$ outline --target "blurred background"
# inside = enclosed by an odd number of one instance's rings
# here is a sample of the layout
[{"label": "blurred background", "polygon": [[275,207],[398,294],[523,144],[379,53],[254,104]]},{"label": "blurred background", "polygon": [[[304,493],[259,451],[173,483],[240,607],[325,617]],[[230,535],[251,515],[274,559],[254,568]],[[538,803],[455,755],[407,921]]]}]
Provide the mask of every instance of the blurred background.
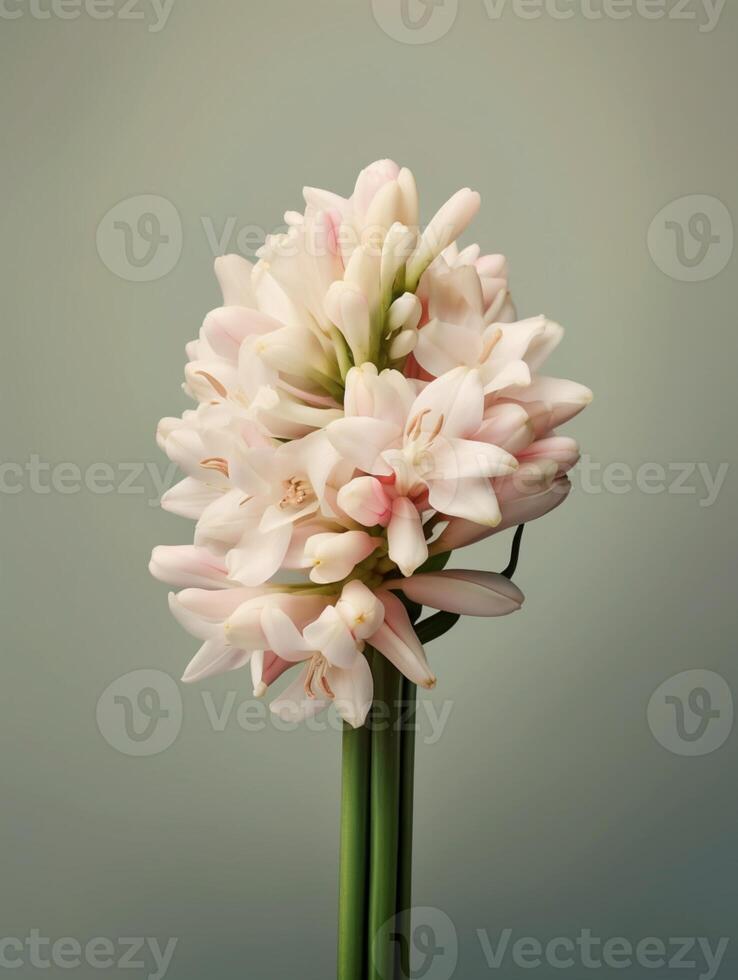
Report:
[{"label": "blurred background", "polygon": [[[0,17],[4,193],[1,510],[3,635],[0,973],[173,978],[328,978],[334,973],[340,743],[336,729],[281,731],[253,701],[247,674],[235,673],[187,688],[177,681],[197,644],[170,619],[165,588],[146,572],[152,546],[191,540],[191,524],[158,510],[157,499],[177,477],[153,443],[157,419],[183,411],[184,346],[220,299],[211,265],[216,255],[233,250],[249,256],[309,183],[349,194],[359,168],[388,156],[416,172],[425,220],[461,185],[480,190],[484,206],[466,240],[509,255],[514,296],[523,316],[544,312],[568,327],[550,371],[589,384],[596,401],[571,427],[585,453],[565,507],[527,529],[516,580],[528,598],[522,614],[493,622],[467,620],[428,649],[440,684],[421,707],[417,757],[416,902],[445,952],[424,969],[428,980],[492,976],[582,979],[599,959],[598,977],[732,977],[738,964],[736,734],[732,729],[736,668],[735,284],[737,9],[718,0],[384,0],[242,3],[235,0],[5,0]],[[511,531],[455,560],[498,570],[507,563]]]}]

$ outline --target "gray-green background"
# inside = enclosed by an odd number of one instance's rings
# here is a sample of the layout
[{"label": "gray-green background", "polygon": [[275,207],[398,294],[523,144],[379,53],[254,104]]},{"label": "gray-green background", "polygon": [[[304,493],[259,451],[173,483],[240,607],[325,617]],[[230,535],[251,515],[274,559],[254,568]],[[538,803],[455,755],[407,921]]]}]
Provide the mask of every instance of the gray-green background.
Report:
[{"label": "gray-green background", "polygon": [[[188,542],[192,526],[157,509],[150,475],[123,493],[121,464],[166,464],[152,441],[157,419],[187,407],[180,387],[185,345],[218,299],[208,229],[241,228],[277,226],[306,183],[348,192],[360,167],[388,155],[416,171],[425,219],[459,186],[470,185],[484,196],[472,238],[510,257],[514,292],[522,314],[545,312],[569,328],[551,368],[592,386],[597,400],[571,428],[597,464],[704,464],[712,474],[735,457],[736,258],[729,259],[731,222],[715,202],[738,214],[735,108],[738,11],[729,3],[713,31],[701,30],[703,4],[690,2],[697,19],[594,18],[578,3],[571,19],[523,18],[510,7],[495,21],[480,0],[463,0],[451,29],[430,43],[408,44],[392,36],[398,8],[383,4],[377,22],[370,2],[177,0],[161,31],[145,0],[145,20],[123,19],[116,0],[113,19],[38,17],[39,9],[7,0],[0,22],[3,166],[2,460],[113,466],[116,492],[69,491],[74,471],[45,494],[27,470],[3,469],[2,518],[2,896],[0,937],[134,937],[179,938],[169,978],[330,978],[334,961],[340,739],[333,733],[244,732],[235,711],[251,694],[247,675],[234,674],[182,690],[182,730],[167,751],[144,757],[126,756],[102,736],[96,721],[97,698],[118,677],[141,667],[178,676],[197,645],[169,618],[165,587],[149,578],[146,565],[153,544]],[[594,493],[575,475],[575,492],[562,510],[528,529],[517,579],[528,599],[522,613],[501,621],[466,621],[430,650],[439,681],[432,703],[450,712],[440,739],[418,747],[416,903],[445,910],[459,934],[458,977],[585,977],[583,966],[487,969],[475,930],[549,939],[591,929],[596,936],[731,938],[719,977],[733,976],[738,962],[735,732],[714,752],[690,759],[659,744],[646,722],[649,699],[660,683],[687,669],[714,670],[736,690],[735,473],[731,470],[711,507],[698,470],[671,492],[596,477]],[[106,267],[96,245],[97,226],[114,204],[148,193],[169,199],[182,219],[181,256],[168,274],[149,282],[133,282]],[[676,253],[678,229],[661,221],[649,252],[647,230],[664,205],[695,194],[712,197],[711,279],[698,283]],[[510,545],[507,534],[476,548],[471,559],[482,567],[502,568]],[[598,976],[697,978],[703,970],[695,968],[598,970]],[[220,711],[230,691],[236,702],[223,731],[215,730],[206,710]],[[93,978],[102,971],[88,966],[40,972]],[[685,203],[671,217],[684,224],[705,202]],[[687,747],[670,728],[667,710],[662,733],[675,749]],[[23,966],[0,975],[36,976],[26,952]],[[725,701],[712,729],[731,722]],[[119,965],[106,973],[146,977]]]}]

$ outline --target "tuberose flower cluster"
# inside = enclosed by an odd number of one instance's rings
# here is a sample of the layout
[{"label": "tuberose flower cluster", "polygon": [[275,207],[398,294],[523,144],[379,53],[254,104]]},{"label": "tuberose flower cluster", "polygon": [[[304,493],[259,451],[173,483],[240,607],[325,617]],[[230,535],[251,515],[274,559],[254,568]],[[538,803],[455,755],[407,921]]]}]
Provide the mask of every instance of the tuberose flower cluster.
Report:
[{"label": "tuberose flower cluster", "polygon": [[158,425],[158,444],[186,475],[161,501],[164,509],[196,521],[193,546],[157,546],[150,565],[154,576],[182,590],[169,596],[172,613],[202,645],[182,677],[190,682],[250,664],[254,693],[260,697],[286,670],[301,664],[300,674],[270,706],[286,720],[302,719],[334,704],[347,723],[361,726],[373,701],[372,675],[364,650],[368,643],[414,683],[430,689],[436,680],[400,595],[432,609],[482,616],[504,615],[521,607],[520,589],[498,573],[439,569],[439,556],[547,513],[564,500],[570,486],[566,474],[578,459],[577,443],[555,431],[592,399],[584,386],[537,373],[564,331],[542,315],[518,321],[510,296],[506,258],[482,253],[476,244],[460,250],[455,242],[479,209],[479,195],[467,188],[455,193],[421,232],[415,179],[410,171],[384,159],[361,171],[351,197],[306,187],[304,213],[286,212],[287,232],[268,237],[254,265],[234,254],[215,261],[224,305],[208,314],[197,339],[188,345],[184,389],[198,406]]}]

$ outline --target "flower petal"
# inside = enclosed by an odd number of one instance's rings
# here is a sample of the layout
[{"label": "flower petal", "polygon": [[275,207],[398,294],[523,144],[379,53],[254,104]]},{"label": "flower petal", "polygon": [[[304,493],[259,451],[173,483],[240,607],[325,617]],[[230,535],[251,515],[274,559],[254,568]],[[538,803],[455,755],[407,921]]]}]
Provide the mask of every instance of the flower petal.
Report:
[{"label": "flower petal", "polygon": [[445,515],[467,519],[486,526],[493,527],[499,523],[501,516],[498,502],[489,480],[482,478],[471,478],[473,479],[435,480],[429,484],[429,502],[432,507]]},{"label": "flower petal", "polygon": [[413,628],[403,604],[398,598],[387,591],[381,591],[377,594],[385,609],[385,620],[376,632],[367,641],[378,650],[409,680],[427,689],[432,689],[436,683],[436,679],[428,665],[424,650]]},{"label": "flower petal", "polygon": [[467,438],[473,436],[482,423],[484,407],[484,394],[479,372],[464,367],[460,367],[446,373],[429,384],[417,397],[410,411],[411,418],[427,411],[427,417],[423,422],[423,429],[433,428],[439,418],[443,417],[442,434],[448,438]]},{"label": "flower petal", "polygon": [[159,580],[176,587],[189,588],[227,588],[229,584],[227,570],[223,560],[205,549],[189,545],[180,546],[157,546],[153,550],[149,566],[150,573]]},{"label": "flower petal", "polygon": [[347,668],[353,664],[357,656],[357,644],[345,622],[333,606],[327,606],[317,620],[307,626],[304,631],[305,645],[309,650],[320,652],[334,667]]},{"label": "flower petal", "polygon": [[378,525],[386,526],[391,516],[391,501],[380,481],[373,477],[366,476],[355,478],[340,488],[337,497],[338,506],[352,519],[366,527],[372,527]]},{"label": "flower petal", "polygon": [[327,679],[335,696],[334,705],[341,718],[355,729],[361,727],[365,721],[373,700],[373,680],[371,670],[365,656],[362,654],[357,656],[352,666],[348,669],[329,668]]},{"label": "flower petal", "polygon": [[293,662],[299,662],[310,656],[309,648],[302,635],[288,615],[281,609],[273,605],[265,605],[261,612],[260,621],[268,647],[285,660]]},{"label": "flower petal", "polygon": [[428,555],[427,544],[424,534],[421,517],[414,503],[406,498],[397,498],[393,504],[392,514],[387,531],[390,558],[400,568],[404,575],[409,575],[425,561]]},{"label": "flower petal", "polygon": [[396,583],[408,598],[425,606],[458,614],[489,617],[506,615],[519,609],[524,599],[522,592],[506,577],[494,572],[458,570],[445,570],[435,573],[423,573],[401,580]]},{"label": "flower petal", "polygon": [[318,698],[309,698],[305,692],[306,671],[302,671],[299,677],[288,686],[277,699],[271,702],[269,710],[286,722],[299,722],[316,715],[329,706],[330,701]]},{"label": "flower petal", "polygon": [[326,431],[329,439],[341,456],[366,473],[377,475],[390,475],[392,471],[381,455],[384,450],[400,439],[401,431],[395,424],[378,419],[363,417],[355,417],[336,420],[329,425]]},{"label": "flower petal", "polygon": [[191,683],[242,667],[248,662],[251,656],[250,652],[234,648],[227,644],[223,636],[211,638],[205,642],[188,665],[181,679],[184,683]]},{"label": "flower petal", "polygon": [[277,572],[288,549],[292,533],[292,524],[287,523],[267,532],[260,532],[254,525],[249,528],[236,546],[229,551],[226,560],[230,578],[248,586],[256,586],[265,583]]}]

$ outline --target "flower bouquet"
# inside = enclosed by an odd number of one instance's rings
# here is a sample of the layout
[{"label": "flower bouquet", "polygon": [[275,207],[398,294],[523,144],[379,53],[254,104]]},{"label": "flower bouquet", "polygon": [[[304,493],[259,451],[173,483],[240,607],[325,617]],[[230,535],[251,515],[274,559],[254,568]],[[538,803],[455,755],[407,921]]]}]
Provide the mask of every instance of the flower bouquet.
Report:
[{"label": "flower bouquet", "polygon": [[[578,459],[577,443],[555,431],[591,401],[590,390],[574,382],[542,376],[537,371],[562,338],[562,327],[542,316],[518,320],[510,295],[506,259],[455,243],[479,209],[480,196],[467,188],[455,193],[421,231],[416,184],[412,172],[384,159],[361,171],[351,197],[306,187],[304,212],[287,211],[285,232],[268,237],[254,265],[236,255],[220,257],[215,266],[224,304],[206,316],[198,339],[188,345],[184,388],[197,407],[160,423],[157,442],[186,477],[163,496],[164,509],[196,521],[193,546],[156,547],[150,564],[154,576],[182,590],[169,596],[172,613],[202,645],[183,673],[188,683],[249,665],[254,695],[262,698],[287,671],[292,676],[269,707],[284,720],[303,720],[333,706],[344,722],[338,980],[399,980],[409,976],[414,741],[412,719],[417,687],[431,689],[437,681],[423,646],[452,627],[461,615],[497,617],[519,609],[524,597],[512,580],[523,525],[562,504],[570,487],[566,474]],[[453,551],[516,526],[512,562],[503,573],[445,567]]]}]

